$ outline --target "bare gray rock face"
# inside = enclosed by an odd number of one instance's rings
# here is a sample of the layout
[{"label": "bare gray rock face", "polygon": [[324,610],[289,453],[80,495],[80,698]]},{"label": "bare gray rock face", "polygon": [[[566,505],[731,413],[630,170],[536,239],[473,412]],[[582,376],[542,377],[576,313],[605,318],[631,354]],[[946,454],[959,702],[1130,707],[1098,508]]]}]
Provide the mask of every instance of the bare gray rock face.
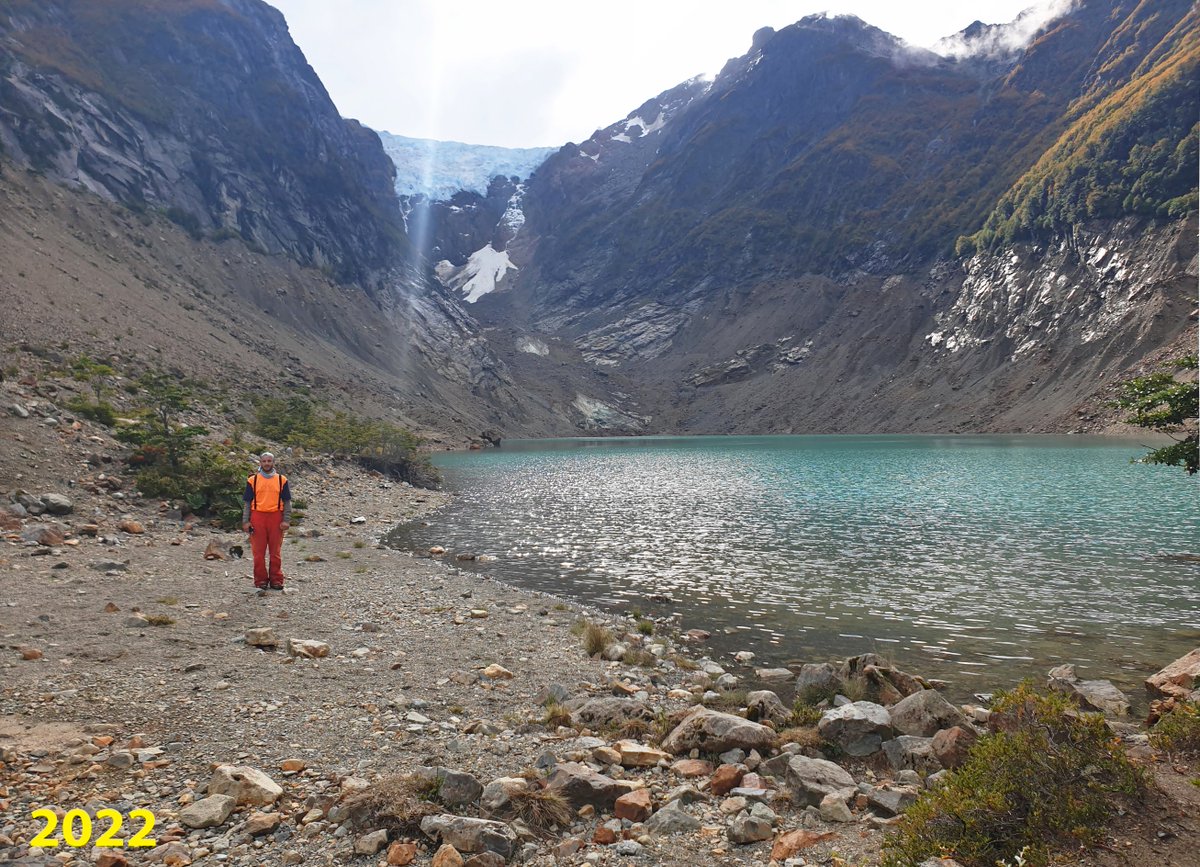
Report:
[{"label": "bare gray rock face", "polygon": [[892,770],[897,772],[907,769],[916,771],[924,776],[942,770],[942,765],[934,751],[932,738],[902,735],[883,743],[882,748]]},{"label": "bare gray rock face", "polygon": [[896,729],[908,735],[923,737],[931,737],[942,729],[968,725],[966,718],[958,708],[951,704],[936,690],[921,690],[903,699],[891,708],[892,721]]},{"label": "bare gray rock face", "polygon": [[854,756],[865,756],[879,751],[884,740],[891,737],[893,729],[892,719],[887,709],[877,704],[860,701],[838,707],[825,712],[818,724],[818,730],[822,737],[837,744],[848,754]]},{"label": "bare gray rock face", "polygon": [[772,729],[737,716],[697,707],[682,720],[679,724],[662,742],[662,748],[670,753],[680,754],[694,749],[719,753],[736,748],[765,751],[775,743],[776,734]]},{"label": "bare gray rock face", "polygon": [[797,697],[802,697],[835,693],[842,688],[842,681],[837,671],[831,663],[810,663],[802,666],[795,683]]},{"label": "bare gray rock face", "polygon": [[701,824],[699,820],[685,811],[678,801],[672,801],[648,818],[644,824],[645,831],[653,836],[666,836],[693,832],[699,829]]}]

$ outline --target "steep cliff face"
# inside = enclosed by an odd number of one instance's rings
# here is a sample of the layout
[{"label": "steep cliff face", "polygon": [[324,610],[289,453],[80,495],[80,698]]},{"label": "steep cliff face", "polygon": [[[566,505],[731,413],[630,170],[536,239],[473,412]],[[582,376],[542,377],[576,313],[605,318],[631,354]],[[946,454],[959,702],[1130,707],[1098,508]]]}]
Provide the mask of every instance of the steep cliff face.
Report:
[{"label": "steep cliff face", "polygon": [[1019,46],[996,28],[967,32],[954,58],[913,49],[855,19],[816,16],[779,31],[759,31],[748,54],[730,61],[713,83],[689,83],[579,146],[568,145],[534,172],[523,198],[524,225],[507,247],[513,268],[470,311],[493,328],[526,329],[528,339],[557,338],[562,365],[633,380],[611,388],[612,401],[651,430],[738,431],[1072,429],[1108,379],[1194,334],[1194,233],[1196,126],[1194,101],[1200,57],[1197,11],[1184,1],[1088,0]]},{"label": "steep cliff face", "polygon": [[333,273],[338,279],[379,288],[386,270],[404,262],[407,249],[391,184],[395,173],[374,132],[340,117],[321,83],[291,39],[281,13],[257,0],[186,0],[180,3],[64,0],[16,0],[0,9],[0,141],[8,158],[122,204],[162,209],[195,235],[235,235],[260,248]]}]

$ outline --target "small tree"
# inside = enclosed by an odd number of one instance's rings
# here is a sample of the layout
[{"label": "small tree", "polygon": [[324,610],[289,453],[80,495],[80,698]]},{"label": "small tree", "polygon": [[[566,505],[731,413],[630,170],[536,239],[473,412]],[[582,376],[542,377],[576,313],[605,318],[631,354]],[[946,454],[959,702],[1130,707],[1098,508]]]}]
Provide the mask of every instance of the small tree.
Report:
[{"label": "small tree", "polygon": [[82,355],[71,363],[71,372],[73,378],[82,382],[88,382],[94,391],[96,403],[100,404],[102,395],[107,389],[107,378],[115,376],[116,372],[110,365],[92,359],[86,355]]},{"label": "small tree", "polygon": [[1176,441],[1170,445],[1154,449],[1142,458],[1141,462],[1183,467],[1188,474],[1196,474],[1200,465],[1200,442],[1197,430],[1197,418],[1200,413],[1200,392],[1194,375],[1182,380],[1177,377],[1179,373],[1198,370],[1198,359],[1195,354],[1171,362],[1173,370],[1165,370],[1119,383],[1119,396],[1114,402],[1117,407],[1133,411],[1127,421],[1136,425],[1170,434]]}]

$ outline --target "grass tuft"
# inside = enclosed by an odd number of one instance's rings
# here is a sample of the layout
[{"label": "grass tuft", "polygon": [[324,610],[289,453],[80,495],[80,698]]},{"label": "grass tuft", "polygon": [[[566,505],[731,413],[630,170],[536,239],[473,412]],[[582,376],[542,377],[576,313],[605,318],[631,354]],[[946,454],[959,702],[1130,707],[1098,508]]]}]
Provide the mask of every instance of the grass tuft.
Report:
[{"label": "grass tuft", "polygon": [[569,803],[560,792],[538,787],[512,793],[511,802],[518,818],[534,829],[544,831],[558,827],[567,827],[571,825],[573,816]]},{"label": "grass tuft", "polygon": [[612,631],[601,624],[588,621],[583,628],[582,639],[585,650],[588,656],[597,656],[615,640]]},{"label": "grass tuft", "polygon": [[357,827],[374,829],[385,828],[397,835],[415,837],[420,833],[420,822],[424,817],[441,813],[443,809],[434,802],[438,786],[436,779],[431,780],[408,774],[385,777],[374,782],[367,788],[351,796],[346,803],[352,820]]},{"label": "grass tuft", "polygon": [[1155,749],[1170,754],[1200,755],[1200,703],[1179,703],[1169,712],[1161,717],[1150,732],[1150,742]]}]

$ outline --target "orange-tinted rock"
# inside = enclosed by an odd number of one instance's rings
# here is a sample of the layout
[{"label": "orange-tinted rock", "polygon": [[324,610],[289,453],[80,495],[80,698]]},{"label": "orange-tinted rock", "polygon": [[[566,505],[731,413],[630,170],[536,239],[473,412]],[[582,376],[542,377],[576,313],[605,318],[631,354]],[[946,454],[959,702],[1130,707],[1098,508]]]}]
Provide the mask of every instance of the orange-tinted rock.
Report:
[{"label": "orange-tinted rock", "polygon": [[617,835],[615,831],[605,825],[599,825],[594,832],[592,839],[594,843],[601,845],[611,845],[617,842]]},{"label": "orange-tinted rock", "polygon": [[746,767],[739,765],[721,765],[713,775],[709,791],[716,796],[723,796],[740,784],[746,773]]},{"label": "orange-tinted rock", "polygon": [[714,769],[710,762],[698,759],[683,759],[676,762],[671,765],[672,770],[681,777],[690,778],[706,777],[712,774]]},{"label": "orange-tinted rock", "polygon": [[633,822],[643,822],[652,814],[653,810],[652,800],[649,792],[644,789],[639,789],[617,797],[614,808],[614,814],[617,818],[629,820]]},{"label": "orange-tinted rock", "polygon": [[834,832],[821,833],[804,830],[797,830],[780,834],[774,841],[771,854],[771,860],[781,862],[793,857],[796,853],[817,843],[836,836]]},{"label": "orange-tinted rock", "polygon": [[412,842],[394,842],[389,848],[387,852],[387,864],[403,867],[410,864],[415,860],[418,850],[417,845]]},{"label": "orange-tinted rock", "polygon": [[970,748],[978,738],[974,731],[962,727],[956,726],[938,732],[932,737],[931,748],[932,752],[944,768],[957,768],[965,762]]}]

